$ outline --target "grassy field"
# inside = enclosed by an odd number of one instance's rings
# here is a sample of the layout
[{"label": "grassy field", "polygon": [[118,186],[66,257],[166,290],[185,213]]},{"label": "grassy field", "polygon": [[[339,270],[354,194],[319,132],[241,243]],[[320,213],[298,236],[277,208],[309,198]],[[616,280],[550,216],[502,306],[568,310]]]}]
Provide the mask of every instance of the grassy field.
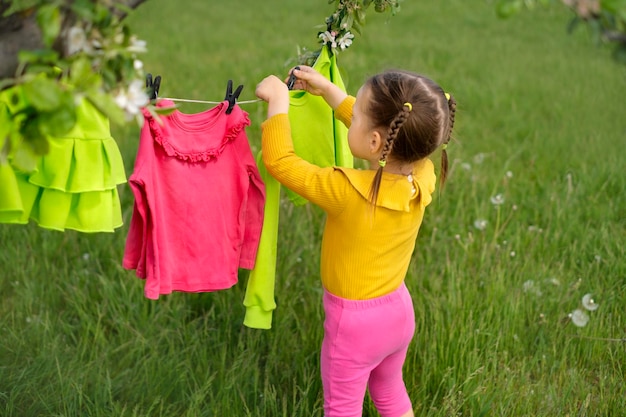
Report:
[{"label": "grassy field", "polygon": [[[406,1],[395,17],[370,13],[364,32],[339,59],[349,91],[354,94],[366,76],[392,66],[426,73],[455,95],[458,105],[455,139],[449,147],[452,170],[448,183],[428,209],[406,282],[414,298],[418,328],[404,371],[417,416],[619,416],[626,410],[626,178],[624,97],[626,93],[626,68],[611,61],[608,49],[593,46],[583,30],[567,35],[568,12],[559,8],[524,13],[507,22],[496,19],[493,1]],[[246,270],[234,289],[210,294],[174,294],[152,302],[143,297],[143,282],[120,266],[133,200],[127,185],[120,187],[126,226],[115,233],[91,235],[47,231],[36,226],[0,225],[0,416],[168,416],[322,416],[322,398],[318,356],[322,333],[321,289],[318,275],[319,247],[323,215],[315,207],[282,206],[276,292],[277,307],[271,331],[243,327]],[[149,0],[130,17],[131,25],[148,44],[145,70],[163,76],[161,96],[218,101],[223,99],[228,78],[245,86],[240,100],[254,99],[255,84],[270,73],[284,76],[299,47],[314,48],[318,26],[333,9],[325,0],[212,2]],[[115,130],[130,176],[137,147],[138,129],[131,127]],[[245,105],[253,123],[247,132],[253,148],[258,150],[265,107],[259,103]],[[575,326],[569,317],[589,292],[599,305],[584,328]],[[370,399],[366,399],[364,416],[377,416]],[[208,107],[184,104],[181,110],[191,112]]]}]

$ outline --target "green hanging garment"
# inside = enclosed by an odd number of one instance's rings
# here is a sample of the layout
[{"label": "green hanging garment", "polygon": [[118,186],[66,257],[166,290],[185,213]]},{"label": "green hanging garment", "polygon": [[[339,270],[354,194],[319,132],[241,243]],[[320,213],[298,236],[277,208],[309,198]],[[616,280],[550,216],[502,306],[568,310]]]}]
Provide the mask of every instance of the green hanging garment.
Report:
[{"label": "green hanging garment", "polygon": [[[289,116],[295,152],[304,159],[319,166],[336,166],[352,168],[353,158],[347,142],[347,127],[334,118],[334,111],[322,98],[303,91],[290,91]],[[276,307],[274,295],[280,200],[280,184],[266,172],[259,152],[257,163],[266,187],[266,199],[263,229],[257,254],[255,267],[249,275],[244,302],[246,309],[244,325],[251,328],[264,329],[271,329],[272,313]],[[336,60],[336,56],[331,54],[328,47],[323,47],[320,54],[313,67],[328,79],[345,91],[345,87]],[[286,188],[287,197],[297,206],[306,204],[307,200]]]},{"label": "green hanging garment", "polygon": [[[295,153],[304,159],[314,164],[322,167],[335,166],[353,168],[353,158],[347,142],[347,126],[335,119],[333,110],[321,96],[316,96],[301,90],[292,90],[290,94],[289,116]],[[313,67],[317,71],[343,90],[346,91],[336,60],[336,56],[331,53],[328,47],[324,46]],[[295,205],[302,205],[308,203],[305,199],[290,190],[286,190],[287,195]]]},{"label": "green hanging garment", "polygon": [[[62,137],[48,137],[49,151],[36,159],[36,166],[26,169],[19,162],[19,154],[24,145],[17,146],[5,160],[0,159],[0,223],[27,224],[30,218],[43,228],[61,231],[71,229],[83,232],[112,232],[123,224],[117,185],[125,183],[126,179],[122,158],[116,142],[111,136],[108,119],[84,98],[77,107],[77,122],[73,129]],[[24,107],[25,99],[18,86],[0,93],[0,125],[4,125],[1,120],[8,117],[14,123],[20,109]]]}]

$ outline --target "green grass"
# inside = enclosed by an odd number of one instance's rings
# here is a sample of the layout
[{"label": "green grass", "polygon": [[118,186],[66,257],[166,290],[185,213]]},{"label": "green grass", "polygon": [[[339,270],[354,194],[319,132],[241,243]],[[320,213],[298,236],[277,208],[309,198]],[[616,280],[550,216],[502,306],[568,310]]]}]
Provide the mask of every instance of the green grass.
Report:
[{"label": "green grass", "polygon": [[[339,58],[350,92],[354,94],[367,75],[391,66],[427,73],[459,101],[455,140],[449,148],[452,175],[427,212],[406,282],[414,297],[418,328],[404,369],[408,388],[418,416],[619,416],[626,407],[624,392],[626,355],[626,206],[623,146],[626,128],[623,110],[626,70],[611,60],[607,48],[594,46],[582,30],[566,34],[567,12],[559,7],[522,14],[507,22],[496,19],[492,2],[444,1],[406,1],[396,17],[370,14],[363,35]],[[318,269],[322,214],[315,207],[296,208],[287,203],[282,207],[276,292],[277,306],[271,331],[243,328],[246,270],[234,289],[210,294],[174,294],[153,302],[143,298],[143,283],[120,266],[132,205],[132,195],[126,185],[120,188],[126,226],[114,234],[89,235],[46,231],[36,226],[0,225],[0,416],[322,416],[318,355],[322,334],[321,290]],[[316,27],[333,8],[324,1],[292,1],[184,2],[150,0],[129,17],[133,27],[150,47],[144,61],[146,71],[163,76],[161,96],[220,101],[228,79],[245,86],[241,100],[253,99],[255,84],[269,73],[284,76],[298,46],[314,48]],[[581,329],[567,319],[585,293],[592,293],[600,306]],[[138,128],[115,129],[129,176],[137,146]],[[253,121],[248,133],[253,149],[259,149],[259,126],[266,110],[260,103],[245,106]],[[367,398],[364,416],[378,415]],[[184,104],[182,110],[190,113],[207,107]],[[489,199],[501,193],[504,204],[495,207]],[[476,220],[486,220],[484,231],[473,226]]]}]

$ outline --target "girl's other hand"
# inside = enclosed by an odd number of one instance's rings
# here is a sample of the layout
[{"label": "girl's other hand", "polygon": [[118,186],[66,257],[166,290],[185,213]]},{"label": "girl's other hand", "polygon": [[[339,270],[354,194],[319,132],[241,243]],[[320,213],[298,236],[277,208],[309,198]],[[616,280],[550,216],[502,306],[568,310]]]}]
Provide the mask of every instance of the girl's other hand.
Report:
[{"label": "girl's other hand", "polygon": [[273,75],[270,75],[261,81],[257,86],[255,92],[256,96],[268,103],[268,118],[279,113],[288,113],[289,103],[289,98],[287,86],[280,79]]},{"label": "girl's other hand", "polygon": [[255,93],[257,97],[267,102],[271,101],[275,98],[281,95],[286,95],[288,91],[287,87],[280,79],[273,75],[270,75],[264,79],[257,85]]}]

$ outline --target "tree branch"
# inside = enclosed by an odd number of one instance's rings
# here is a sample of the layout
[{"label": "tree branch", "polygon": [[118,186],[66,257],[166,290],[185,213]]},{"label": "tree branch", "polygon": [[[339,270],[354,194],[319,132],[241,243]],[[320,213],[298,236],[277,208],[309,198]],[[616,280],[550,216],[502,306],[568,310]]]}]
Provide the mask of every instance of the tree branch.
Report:
[{"label": "tree branch", "polygon": [[[17,13],[3,17],[4,12],[9,8],[11,2],[0,0],[0,79],[14,77],[18,64],[18,52],[22,50],[34,50],[42,47],[43,45],[39,28],[36,22],[36,15],[35,11]],[[141,4],[148,0],[120,0],[115,3],[131,9],[135,9]],[[121,18],[126,17],[126,12],[116,7],[116,14]],[[62,46],[63,42],[57,42],[59,53],[63,53]],[[74,21],[71,17],[65,21]],[[66,33],[62,29],[62,33]]]}]

